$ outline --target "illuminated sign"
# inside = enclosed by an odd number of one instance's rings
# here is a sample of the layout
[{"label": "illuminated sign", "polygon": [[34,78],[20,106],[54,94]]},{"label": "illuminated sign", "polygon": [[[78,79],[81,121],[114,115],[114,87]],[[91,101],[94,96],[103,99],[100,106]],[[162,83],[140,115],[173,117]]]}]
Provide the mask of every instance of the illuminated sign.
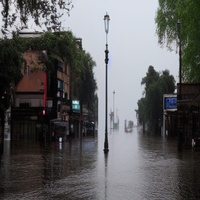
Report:
[{"label": "illuminated sign", "polygon": [[164,97],[164,109],[167,110],[172,110],[177,109],[177,97],[171,96],[172,97],[168,96],[170,97]]},{"label": "illuminated sign", "polygon": [[80,104],[79,100],[72,100],[72,111],[75,112],[80,112]]}]

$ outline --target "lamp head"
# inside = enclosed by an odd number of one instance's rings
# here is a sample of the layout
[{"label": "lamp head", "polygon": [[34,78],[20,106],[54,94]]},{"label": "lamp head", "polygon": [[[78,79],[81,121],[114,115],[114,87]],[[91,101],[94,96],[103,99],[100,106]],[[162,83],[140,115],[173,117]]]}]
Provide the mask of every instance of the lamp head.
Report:
[{"label": "lamp head", "polygon": [[108,14],[106,12],[106,15],[104,17],[105,31],[107,35],[109,31],[109,22],[110,18]]}]

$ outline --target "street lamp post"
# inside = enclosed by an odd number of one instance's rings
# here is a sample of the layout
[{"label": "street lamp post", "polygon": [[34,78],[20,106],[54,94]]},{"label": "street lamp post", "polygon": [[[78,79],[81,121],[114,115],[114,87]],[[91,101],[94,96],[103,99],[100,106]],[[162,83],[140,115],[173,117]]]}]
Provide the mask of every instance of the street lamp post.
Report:
[{"label": "street lamp post", "polygon": [[107,82],[108,77],[107,73],[108,69],[107,71],[108,60],[109,62],[108,53],[109,53],[108,48],[108,44],[107,37],[109,29],[109,21],[110,19],[108,14],[106,12],[106,15],[104,17],[105,30],[106,36],[106,42],[105,59],[106,68],[105,71],[105,136],[104,149],[104,153],[107,154],[109,150],[108,143],[108,139],[107,122],[107,92],[108,94],[107,84],[108,80]]},{"label": "street lamp post", "polygon": [[178,33],[178,38],[179,42],[178,40],[179,46],[179,92],[178,96],[179,95],[178,99],[181,100],[182,96],[181,85],[182,87],[182,54],[181,43],[181,39],[180,35],[181,31],[180,28],[181,30],[181,22],[179,19],[177,23]]},{"label": "street lamp post", "polygon": [[179,125],[178,130],[178,149],[181,150],[182,146],[182,136],[183,138],[182,133],[183,135],[182,126],[182,115],[183,113],[181,112],[181,108],[180,104],[181,106],[182,92],[182,56],[181,39],[181,22],[179,19],[177,23],[178,35],[179,52],[179,86],[178,99],[179,103],[178,106],[178,127]]}]

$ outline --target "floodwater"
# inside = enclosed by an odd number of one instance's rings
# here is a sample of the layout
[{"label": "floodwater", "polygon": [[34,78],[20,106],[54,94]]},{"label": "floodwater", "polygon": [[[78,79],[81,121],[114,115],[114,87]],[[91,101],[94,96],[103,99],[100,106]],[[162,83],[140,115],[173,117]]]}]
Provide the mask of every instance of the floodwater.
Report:
[{"label": "floodwater", "polygon": [[0,160],[0,199],[60,199],[79,200],[79,199],[88,200],[187,200],[200,199],[200,152],[189,149],[178,152],[175,140],[159,136],[151,136],[143,134],[139,128],[134,128],[133,133],[115,132],[108,133],[109,147],[109,152],[106,157],[103,152],[104,136],[104,132],[94,137],[83,137],[82,141],[79,139],[72,139],[62,143],[54,143],[45,145],[25,143],[16,143],[11,145],[9,141],[5,141],[5,149],[4,154]]}]

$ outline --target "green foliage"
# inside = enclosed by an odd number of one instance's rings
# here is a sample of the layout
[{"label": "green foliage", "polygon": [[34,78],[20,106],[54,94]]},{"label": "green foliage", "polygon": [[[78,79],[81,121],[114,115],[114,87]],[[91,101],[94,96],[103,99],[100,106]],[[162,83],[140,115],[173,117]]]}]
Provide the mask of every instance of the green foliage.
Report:
[{"label": "green foliage", "polygon": [[149,89],[149,88],[152,84],[152,83],[156,82],[159,78],[159,73],[155,71],[153,66],[149,66],[148,71],[146,74],[146,77],[143,78],[141,82],[142,85],[145,85],[145,91],[146,93]]},{"label": "green foliage", "polygon": [[23,61],[22,53],[20,51],[19,52],[17,47],[19,46],[16,40],[11,40],[5,39],[7,40],[0,40],[0,108],[1,110],[5,110],[9,107],[10,103],[11,96],[13,95],[11,90],[11,86],[17,84],[20,80],[22,78],[21,69]]},{"label": "green foliage", "polygon": [[76,67],[72,70],[71,77],[73,81],[73,83],[75,87],[73,88],[75,91],[75,95],[78,96],[83,104],[87,105],[88,109],[93,112],[95,111],[94,103],[96,102],[96,96],[97,84],[94,75],[93,70],[96,65],[96,64],[93,60],[90,54],[84,51],[79,51],[76,55],[78,56],[76,60],[75,65]]},{"label": "green foliage", "polygon": [[21,68],[23,61],[22,53],[19,51],[18,50],[17,46],[19,46],[16,40],[9,40],[5,39],[7,40],[0,40],[0,74],[5,76],[9,85],[11,82],[18,83],[21,77]]},{"label": "green foliage", "polygon": [[145,86],[145,96],[138,101],[138,108],[137,112],[140,125],[142,123],[144,128],[146,123],[148,130],[149,131],[155,133],[159,133],[160,124],[162,120],[163,106],[163,95],[173,93],[175,89],[175,80],[173,76],[169,74],[168,70],[163,71],[160,73],[155,71],[153,67],[149,65],[148,71],[146,75],[142,80],[141,84]]},{"label": "green foliage", "polygon": [[[80,51],[77,46],[76,39],[70,30],[65,32],[54,32],[56,33],[48,32],[44,33],[41,37],[23,38],[17,38],[17,39],[20,44],[19,48],[21,52],[24,52],[30,49],[32,50],[41,51],[46,51],[49,58],[45,60],[45,66],[48,66],[48,70],[47,68],[48,73],[51,73],[53,69],[54,61],[57,58],[59,58],[65,62],[71,64],[72,68],[72,72],[78,67],[76,64],[79,59],[79,51]],[[13,36],[16,37],[18,36]]]},{"label": "green foliage", "polygon": [[200,34],[200,1],[188,0],[179,0],[175,1],[171,0],[159,0],[159,7],[156,16],[155,21],[157,25],[157,33],[159,40],[159,42],[162,46],[165,42],[167,47],[171,50],[178,48],[174,45],[177,41],[178,34],[177,25],[178,20],[182,21],[181,22],[180,33],[180,38],[182,49],[183,73],[183,80],[187,81],[196,82],[200,82],[200,46],[199,42]]},{"label": "green foliage", "polygon": [[139,98],[137,105],[138,103],[138,110],[136,110],[138,118],[139,125],[140,124],[144,125],[143,126],[143,129],[146,123],[147,123],[146,118],[146,102],[145,104],[146,98],[141,98],[140,100]]},{"label": "green foliage", "polygon": [[5,34],[7,33],[7,29],[11,27],[13,31],[13,26],[15,22],[20,20],[21,27],[20,28],[18,23],[18,29],[20,29],[27,28],[28,24],[28,20],[29,22],[31,17],[32,18],[36,26],[44,27],[48,30],[60,31],[61,29],[61,24],[62,26],[60,19],[64,14],[68,14],[68,16],[70,11],[73,7],[72,0],[38,0],[0,0],[0,1],[2,9],[1,15],[2,14],[4,24],[3,24],[2,28],[2,32]]}]

